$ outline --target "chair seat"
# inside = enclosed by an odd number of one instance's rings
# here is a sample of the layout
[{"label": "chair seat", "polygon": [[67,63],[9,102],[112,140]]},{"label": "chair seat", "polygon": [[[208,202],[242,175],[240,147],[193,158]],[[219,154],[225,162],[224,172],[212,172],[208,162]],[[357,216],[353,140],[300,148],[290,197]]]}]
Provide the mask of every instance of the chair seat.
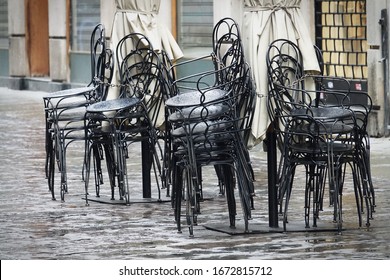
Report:
[{"label": "chair seat", "polygon": [[326,122],[319,125],[315,123],[307,123],[301,124],[295,127],[294,130],[295,133],[302,133],[317,134],[321,135],[330,134],[343,134],[352,132],[354,128],[352,125],[341,123],[339,122],[335,123],[331,122],[327,123]]},{"label": "chair seat", "polygon": [[65,110],[62,112],[57,113],[55,116],[49,117],[49,121],[51,117],[52,118],[58,123],[62,122],[79,121],[84,121],[85,113],[85,107],[79,107],[68,110]]},{"label": "chair seat", "polygon": [[343,119],[352,117],[353,115],[352,111],[346,108],[340,107],[311,107],[309,108],[302,108],[294,110],[292,110],[292,115],[295,116],[304,116],[306,115],[311,117],[317,120],[336,119]]},{"label": "chair seat", "polygon": [[220,89],[213,89],[203,93],[202,93],[198,91],[191,91],[180,94],[177,95],[170,98],[166,101],[166,105],[170,107],[190,107],[198,105],[202,104],[200,103],[206,104],[210,102],[216,101],[225,97],[228,95],[228,92]]},{"label": "chair seat", "polygon": [[95,103],[87,107],[87,112],[92,113],[101,113],[105,112],[116,111],[125,109],[130,108],[140,103],[142,100],[138,98],[120,98],[118,99],[108,100],[100,102]]},{"label": "chair seat", "polygon": [[193,123],[186,125],[180,127],[173,130],[171,134],[174,137],[179,137],[191,135],[195,135],[203,133],[211,133],[221,131],[225,131],[232,125],[231,122],[223,121],[204,121],[206,122]]},{"label": "chair seat", "polygon": [[[213,145],[209,145],[209,143],[203,143],[205,142],[201,143],[197,143],[194,148],[194,152],[196,153],[197,159],[201,161],[206,158],[215,157],[218,159],[221,159],[221,155],[225,154],[227,155],[233,151],[234,147],[233,145],[229,144],[223,145],[219,145],[215,143]],[[175,155],[186,155],[188,152],[184,146],[179,146],[177,150],[175,151]]]},{"label": "chair seat", "polygon": [[338,142],[334,142],[329,148],[329,144],[323,142],[319,143],[311,143],[307,142],[303,143],[298,142],[300,143],[296,143],[289,146],[292,151],[309,154],[315,154],[319,156],[323,155],[328,153],[328,148],[332,149],[334,154],[341,153],[345,153],[350,152],[354,150],[354,145],[348,143]]},{"label": "chair seat", "polygon": [[191,107],[180,110],[173,113],[169,116],[169,121],[174,122],[183,121],[187,119],[188,120],[192,120],[209,118],[216,118],[220,116],[229,111],[229,107],[227,105],[219,104],[214,104],[216,105],[211,105],[203,107]]},{"label": "chair seat", "polygon": [[93,100],[87,100],[86,98],[82,98],[78,100],[74,100],[71,102],[62,102],[57,103],[55,106],[49,106],[44,109],[49,112],[56,110],[59,111],[64,110],[75,109],[81,107],[86,107],[90,105],[90,104],[94,102]]},{"label": "chair seat", "polygon": [[72,89],[63,90],[51,93],[48,95],[46,95],[42,98],[48,100],[54,98],[62,98],[74,96],[83,95],[92,91],[96,90],[97,86],[87,86],[89,87],[71,88]]}]

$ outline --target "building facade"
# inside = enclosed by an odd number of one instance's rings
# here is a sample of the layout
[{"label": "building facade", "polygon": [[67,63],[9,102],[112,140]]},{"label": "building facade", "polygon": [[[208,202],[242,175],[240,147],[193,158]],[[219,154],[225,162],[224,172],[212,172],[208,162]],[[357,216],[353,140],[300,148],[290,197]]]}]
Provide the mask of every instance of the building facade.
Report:
[{"label": "building facade", "polygon": [[[36,89],[52,91],[86,83],[90,80],[88,51],[89,45],[89,36],[93,26],[100,22],[106,26],[106,30],[110,31],[115,12],[115,0],[0,0],[0,85],[17,89]],[[389,48],[388,33],[388,22],[390,7],[390,0],[376,0],[366,4],[366,0],[301,0],[301,7],[308,26],[314,43],[324,52],[325,74],[340,76],[364,84],[373,100],[374,108],[370,123],[370,133],[375,136],[388,135],[390,130],[389,72],[388,53]],[[171,29],[186,57],[197,56],[206,53],[211,46],[211,34],[214,23],[224,17],[232,17],[240,24],[242,20],[244,0],[205,0],[201,1],[179,0],[161,0],[159,19]],[[111,33],[107,32],[108,40]]]}]

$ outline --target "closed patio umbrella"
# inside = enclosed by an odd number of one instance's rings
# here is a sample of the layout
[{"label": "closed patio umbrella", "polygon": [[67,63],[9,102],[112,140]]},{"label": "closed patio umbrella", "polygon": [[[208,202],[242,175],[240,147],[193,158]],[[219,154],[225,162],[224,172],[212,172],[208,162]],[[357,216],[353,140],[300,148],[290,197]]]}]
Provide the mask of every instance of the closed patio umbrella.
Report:
[{"label": "closed patio umbrella", "polygon": [[[115,51],[116,46],[120,39],[130,33],[140,33],[146,36],[150,41],[155,51],[164,50],[170,59],[175,60],[181,58],[183,54],[175,39],[167,27],[159,21],[158,15],[160,7],[161,0],[115,0],[116,4],[116,11],[113,23],[111,37],[111,49]],[[109,93],[108,100],[118,96],[118,88],[111,88]],[[114,85],[119,83],[119,78],[118,71],[115,71],[113,81]],[[118,67],[118,62],[116,62],[115,67]],[[133,46],[128,46],[130,50]]]},{"label": "closed patio umbrella", "polygon": [[267,78],[266,53],[271,42],[277,39],[287,39],[297,44],[302,52],[303,58],[304,70],[310,72],[319,72],[319,68],[316,55],[309,32],[305,24],[304,17],[300,9],[301,0],[244,0],[243,37],[246,55],[252,68],[253,74],[256,84],[257,97],[252,126],[252,136],[247,145],[253,146],[261,142],[265,137],[267,129],[270,123],[267,110],[268,81]]}]

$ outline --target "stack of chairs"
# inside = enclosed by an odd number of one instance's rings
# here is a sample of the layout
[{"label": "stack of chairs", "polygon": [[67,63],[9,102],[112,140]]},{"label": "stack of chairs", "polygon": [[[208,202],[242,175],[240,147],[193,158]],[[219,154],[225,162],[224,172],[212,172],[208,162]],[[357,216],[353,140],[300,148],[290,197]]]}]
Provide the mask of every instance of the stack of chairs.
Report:
[{"label": "stack of chairs", "polygon": [[[367,214],[371,220],[375,211],[376,204],[375,203],[375,191],[372,179],[370,163],[370,137],[367,130],[368,120],[372,107],[372,100],[369,94],[362,88],[357,88],[349,85],[348,90],[351,96],[351,97],[348,101],[350,107],[353,111],[356,119],[358,138],[359,136],[358,146],[357,146],[361,163],[363,168],[360,170],[362,179],[368,183],[368,187],[367,192],[364,196],[368,198],[370,210]],[[316,46],[314,46],[321,71],[321,77],[316,77],[315,81],[318,91],[324,90],[328,90],[330,80],[330,85],[335,86],[332,82],[332,78],[330,79],[324,75],[325,64],[321,50]],[[328,100],[327,103],[332,102],[332,100]],[[361,212],[364,212],[363,208]]]},{"label": "stack of chairs", "polygon": [[[304,192],[305,225],[308,229],[312,218],[312,227],[317,227],[317,221],[323,208],[326,186],[329,194],[329,202],[333,209],[333,220],[338,230],[342,230],[343,216],[343,192],[346,182],[346,175],[351,174],[353,181],[359,225],[362,226],[362,213],[367,211],[366,225],[368,225],[372,210],[370,196],[371,191],[367,183],[366,165],[362,158],[361,149],[362,145],[361,118],[354,108],[348,88],[349,82],[345,79],[333,77],[326,77],[327,80],[332,79],[340,83],[345,83],[346,90],[337,90],[325,87],[320,83],[326,78],[322,76],[305,75],[303,68],[302,55],[297,45],[290,41],[283,39],[279,39],[270,44],[267,54],[268,75],[270,88],[268,104],[269,115],[276,128],[278,146],[281,152],[280,166],[278,180],[280,210],[283,217],[283,226],[285,231],[288,223],[288,209],[293,187],[295,173],[297,166],[304,166],[306,177]],[[315,86],[311,89],[307,85],[309,80],[314,81]]]},{"label": "stack of chairs", "polygon": [[45,127],[46,139],[46,161],[45,168],[49,189],[52,195],[52,199],[56,200],[54,187],[56,168],[56,164],[60,175],[60,190],[61,200],[64,201],[65,195],[68,191],[66,159],[66,153],[68,146],[76,141],[84,141],[84,120],[86,109],[90,104],[104,100],[107,96],[108,89],[113,75],[113,53],[107,46],[105,35],[105,27],[101,24],[97,24],[91,34],[90,45],[91,67],[91,81],[86,87],[74,88],[51,93],[43,97],[44,104],[46,128]]},{"label": "stack of chairs", "polygon": [[[202,187],[202,167],[208,165],[214,166],[221,183],[227,199],[230,227],[235,228],[235,222],[237,211],[234,189],[238,190],[243,215],[245,231],[249,231],[248,225],[253,207],[253,198],[254,192],[252,171],[248,157],[248,153],[244,140],[244,136],[249,128],[245,125],[251,117],[254,93],[250,69],[245,60],[237,25],[233,20],[227,18],[221,20],[214,29],[214,33],[220,28],[226,31],[215,42],[218,52],[212,52],[209,58],[213,61],[214,69],[178,78],[174,77],[170,83],[171,97],[166,101],[167,113],[167,121],[169,130],[167,134],[170,140],[170,157],[172,172],[172,205],[174,209],[178,231],[181,232],[182,225],[181,221],[183,201],[185,210],[186,224],[189,229],[190,236],[193,236],[193,229],[196,224],[203,198]],[[187,66],[206,58],[202,57],[195,59],[175,64],[170,72],[174,74],[180,66]]]},{"label": "stack of chairs", "polygon": [[[141,33],[130,33],[120,40],[116,48],[116,60],[118,64],[120,83],[119,95],[117,99],[108,100],[93,104],[87,108],[86,123],[86,166],[85,197],[88,205],[89,186],[91,166],[91,159],[96,158],[94,146],[103,145],[112,147],[111,165],[109,169],[112,178],[111,199],[115,200],[115,188],[118,187],[119,199],[124,200],[126,204],[130,204],[130,195],[129,174],[127,168],[127,161],[129,157],[129,145],[138,142],[142,142],[143,172],[144,179],[150,175],[152,167],[155,175],[158,192],[158,199],[160,200],[161,169],[162,149],[159,142],[158,134],[159,124],[164,118],[165,109],[164,104],[167,87],[166,72],[159,54],[154,51],[151,42]],[[147,186],[150,182],[144,180],[143,193],[144,198],[150,198],[150,194]],[[95,184],[99,184],[96,174],[98,170],[94,168],[95,178]]]}]

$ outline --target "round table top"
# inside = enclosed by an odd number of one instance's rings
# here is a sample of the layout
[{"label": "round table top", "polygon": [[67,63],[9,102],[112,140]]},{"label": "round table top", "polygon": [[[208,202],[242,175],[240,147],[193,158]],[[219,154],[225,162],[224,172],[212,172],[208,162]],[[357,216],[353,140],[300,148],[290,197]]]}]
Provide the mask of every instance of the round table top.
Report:
[{"label": "round table top", "polygon": [[141,100],[137,98],[117,98],[119,99],[115,99],[98,102],[91,105],[87,107],[87,112],[94,113],[99,113],[112,111],[116,111],[124,109],[129,108],[138,104]]}]

